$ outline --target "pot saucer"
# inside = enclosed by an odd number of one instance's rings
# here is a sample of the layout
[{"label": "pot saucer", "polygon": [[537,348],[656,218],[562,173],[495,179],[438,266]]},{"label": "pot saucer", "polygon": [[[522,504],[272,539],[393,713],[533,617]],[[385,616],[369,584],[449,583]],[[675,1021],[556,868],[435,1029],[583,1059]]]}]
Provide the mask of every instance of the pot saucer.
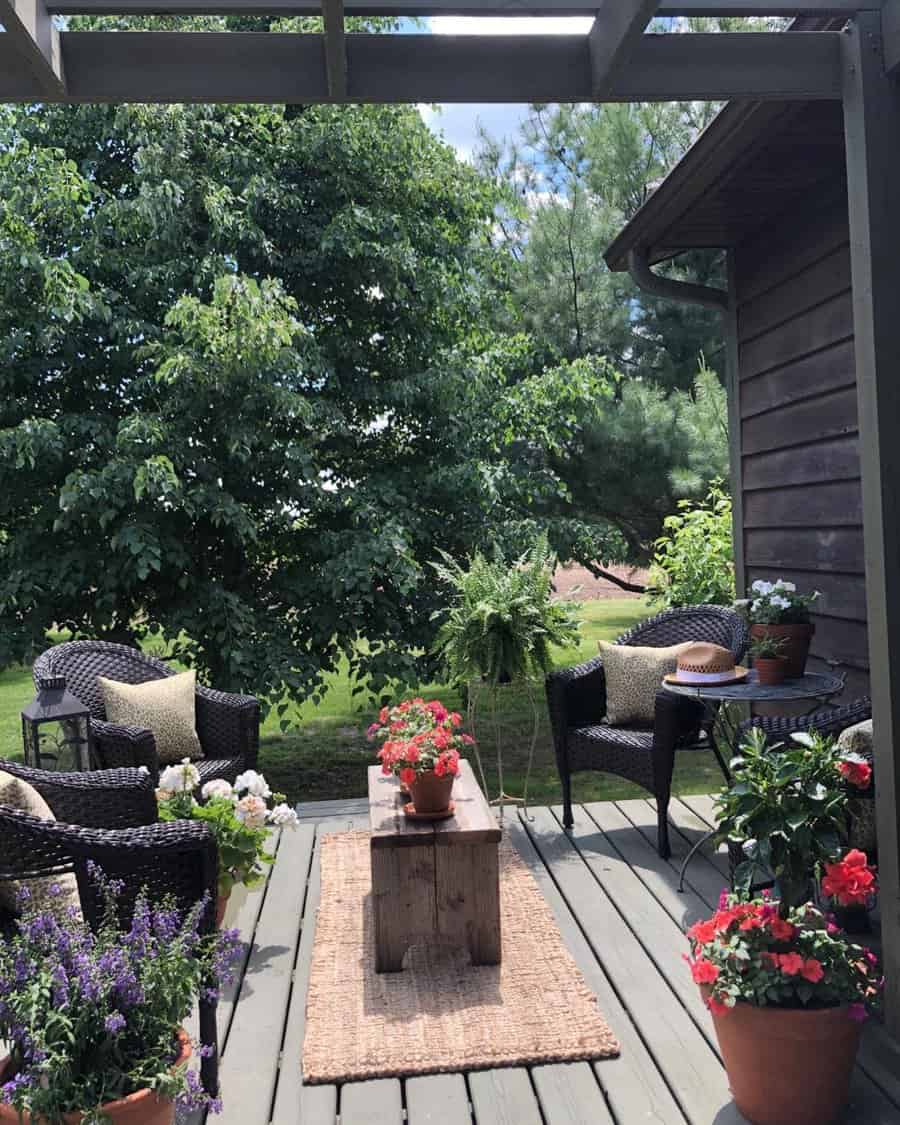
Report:
[{"label": "pot saucer", "polygon": [[450,818],[455,814],[455,804],[451,799],[447,809],[439,812],[421,813],[416,811],[413,802],[410,801],[403,806],[403,813],[409,819],[415,821],[438,821]]}]

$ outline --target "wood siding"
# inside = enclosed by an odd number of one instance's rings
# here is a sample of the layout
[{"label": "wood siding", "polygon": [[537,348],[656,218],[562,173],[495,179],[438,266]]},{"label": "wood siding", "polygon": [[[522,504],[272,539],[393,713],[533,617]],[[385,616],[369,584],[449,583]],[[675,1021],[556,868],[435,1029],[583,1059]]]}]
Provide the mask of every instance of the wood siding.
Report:
[{"label": "wood siding", "polygon": [[824,667],[824,661],[839,661],[848,678],[848,693],[859,694],[868,688],[868,660],[863,538],[847,206],[844,186],[841,182],[744,241],[733,253],[739,369],[740,465],[743,530],[741,544],[747,582],[781,576],[795,582],[800,590],[819,589],[812,666]]}]

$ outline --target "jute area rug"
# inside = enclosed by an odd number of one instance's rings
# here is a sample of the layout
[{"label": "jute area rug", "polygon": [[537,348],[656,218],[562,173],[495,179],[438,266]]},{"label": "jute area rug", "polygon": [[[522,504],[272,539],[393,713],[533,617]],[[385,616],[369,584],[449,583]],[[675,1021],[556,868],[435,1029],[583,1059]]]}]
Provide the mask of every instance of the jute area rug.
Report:
[{"label": "jute area rug", "polygon": [[564,944],[552,914],[520,856],[505,838],[501,843],[502,965],[471,967],[467,952],[443,946],[433,940],[412,946],[407,954],[403,973],[375,973],[368,832],[348,832],[324,836],[321,851],[321,895],[309,980],[302,1064],[305,1083],[321,1083],[611,1057],[618,1054],[618,1044]]}]

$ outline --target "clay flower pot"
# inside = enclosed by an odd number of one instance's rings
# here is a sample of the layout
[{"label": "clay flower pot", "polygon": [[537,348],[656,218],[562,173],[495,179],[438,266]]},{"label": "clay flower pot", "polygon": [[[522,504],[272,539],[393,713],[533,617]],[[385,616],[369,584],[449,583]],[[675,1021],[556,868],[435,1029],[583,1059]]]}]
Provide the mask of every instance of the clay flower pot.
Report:
[{"label": "clay flower pot", "polygon": [[216,900],[215,923],[217,928],[221,928],[225,915],[229,901],[231,896],[230,892],[226,894],[218,893]]},{"label": "clay flower pot", "polygon": [[432,770],[417,774],[415,782],[409,788],[416,812],[421,814],[440,813],[446,811],[449,805],[454,779],[453,775],[449,774],[439,777]]},{"label": "clay flower pot", "polygon": [[735,1104],[744,1116],[755,1125],[834,1125],[841,1120],[848,1098],[850,1080],[860,1040],[862,1025],[850,1017],[846,1007],[806,1010],[759,1007],[740,1002],[725,1014],[712,1016]]},{"label": "clay flower pot", "polygon": [[752,624],[750,631],[752,639],[767,636],[782,642],[780,650],[781,656],[786,662],[786,678],[794,678],[803,676],[811,640],[816,627],[810,623],[800,624]]},{"label": "clay flower pot", "polygon": [[[171,1100],[158,1097],[154,1090],[144,1089],[102,1106],[102,1110],[111,1125],[173,1125],[175,1118],[175,1103]],[[0,1124],[9,1125],[32,1125],[31,1114],[25,1113],[21,1119],[17,1110],[7,1104],[0,1104]],[[187,1062],[192,1053],[190,1038],[182,1028],[177,1032],[178,1054],[173,1063],[173,1069]],[[84,1115],[78,1110],[63,1115],[62,1122],[66,1125],[79,1125]],[[0,1085],[5,1080],[9,1061],[8,1057],[0,1061]]]},{"label": "clay flower pot", "polygon": [[754,657],[753,666],[757,673],[759,685],[774,686],[782,683],[787,675],[787,661],[785,657],[778,656],[774,657]]}]

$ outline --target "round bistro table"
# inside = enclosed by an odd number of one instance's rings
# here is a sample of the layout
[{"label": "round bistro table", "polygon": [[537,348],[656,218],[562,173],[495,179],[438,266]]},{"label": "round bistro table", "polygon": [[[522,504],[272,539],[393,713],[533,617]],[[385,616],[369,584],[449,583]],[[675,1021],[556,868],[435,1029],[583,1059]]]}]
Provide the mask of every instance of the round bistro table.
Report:
[{"label": "round bistro table", "polygon": [[[732,776],[718,745],[717,732],[724,737],[729,748],[734,749],[741,721],[732,719],[727,705],[733,703],[808,704],[807,714],[812,714],[825,705],[844,688],[844,678],[829,674],[810,674],[786,680],[779,685],[764,685],[759,683],[758,674],[751,669],[746,679],[736,683],[717,686],[680,684],[663,681],[663,688],[672,693],[694,699],[703,704],[709,717],[709,739],[711,747],[727,784],[731,784]],[[700,847],[714,835],[714,831],[710,831],[694,843],[681,867],[678,889],[682,892],[685,873],[690,862]]]}]

